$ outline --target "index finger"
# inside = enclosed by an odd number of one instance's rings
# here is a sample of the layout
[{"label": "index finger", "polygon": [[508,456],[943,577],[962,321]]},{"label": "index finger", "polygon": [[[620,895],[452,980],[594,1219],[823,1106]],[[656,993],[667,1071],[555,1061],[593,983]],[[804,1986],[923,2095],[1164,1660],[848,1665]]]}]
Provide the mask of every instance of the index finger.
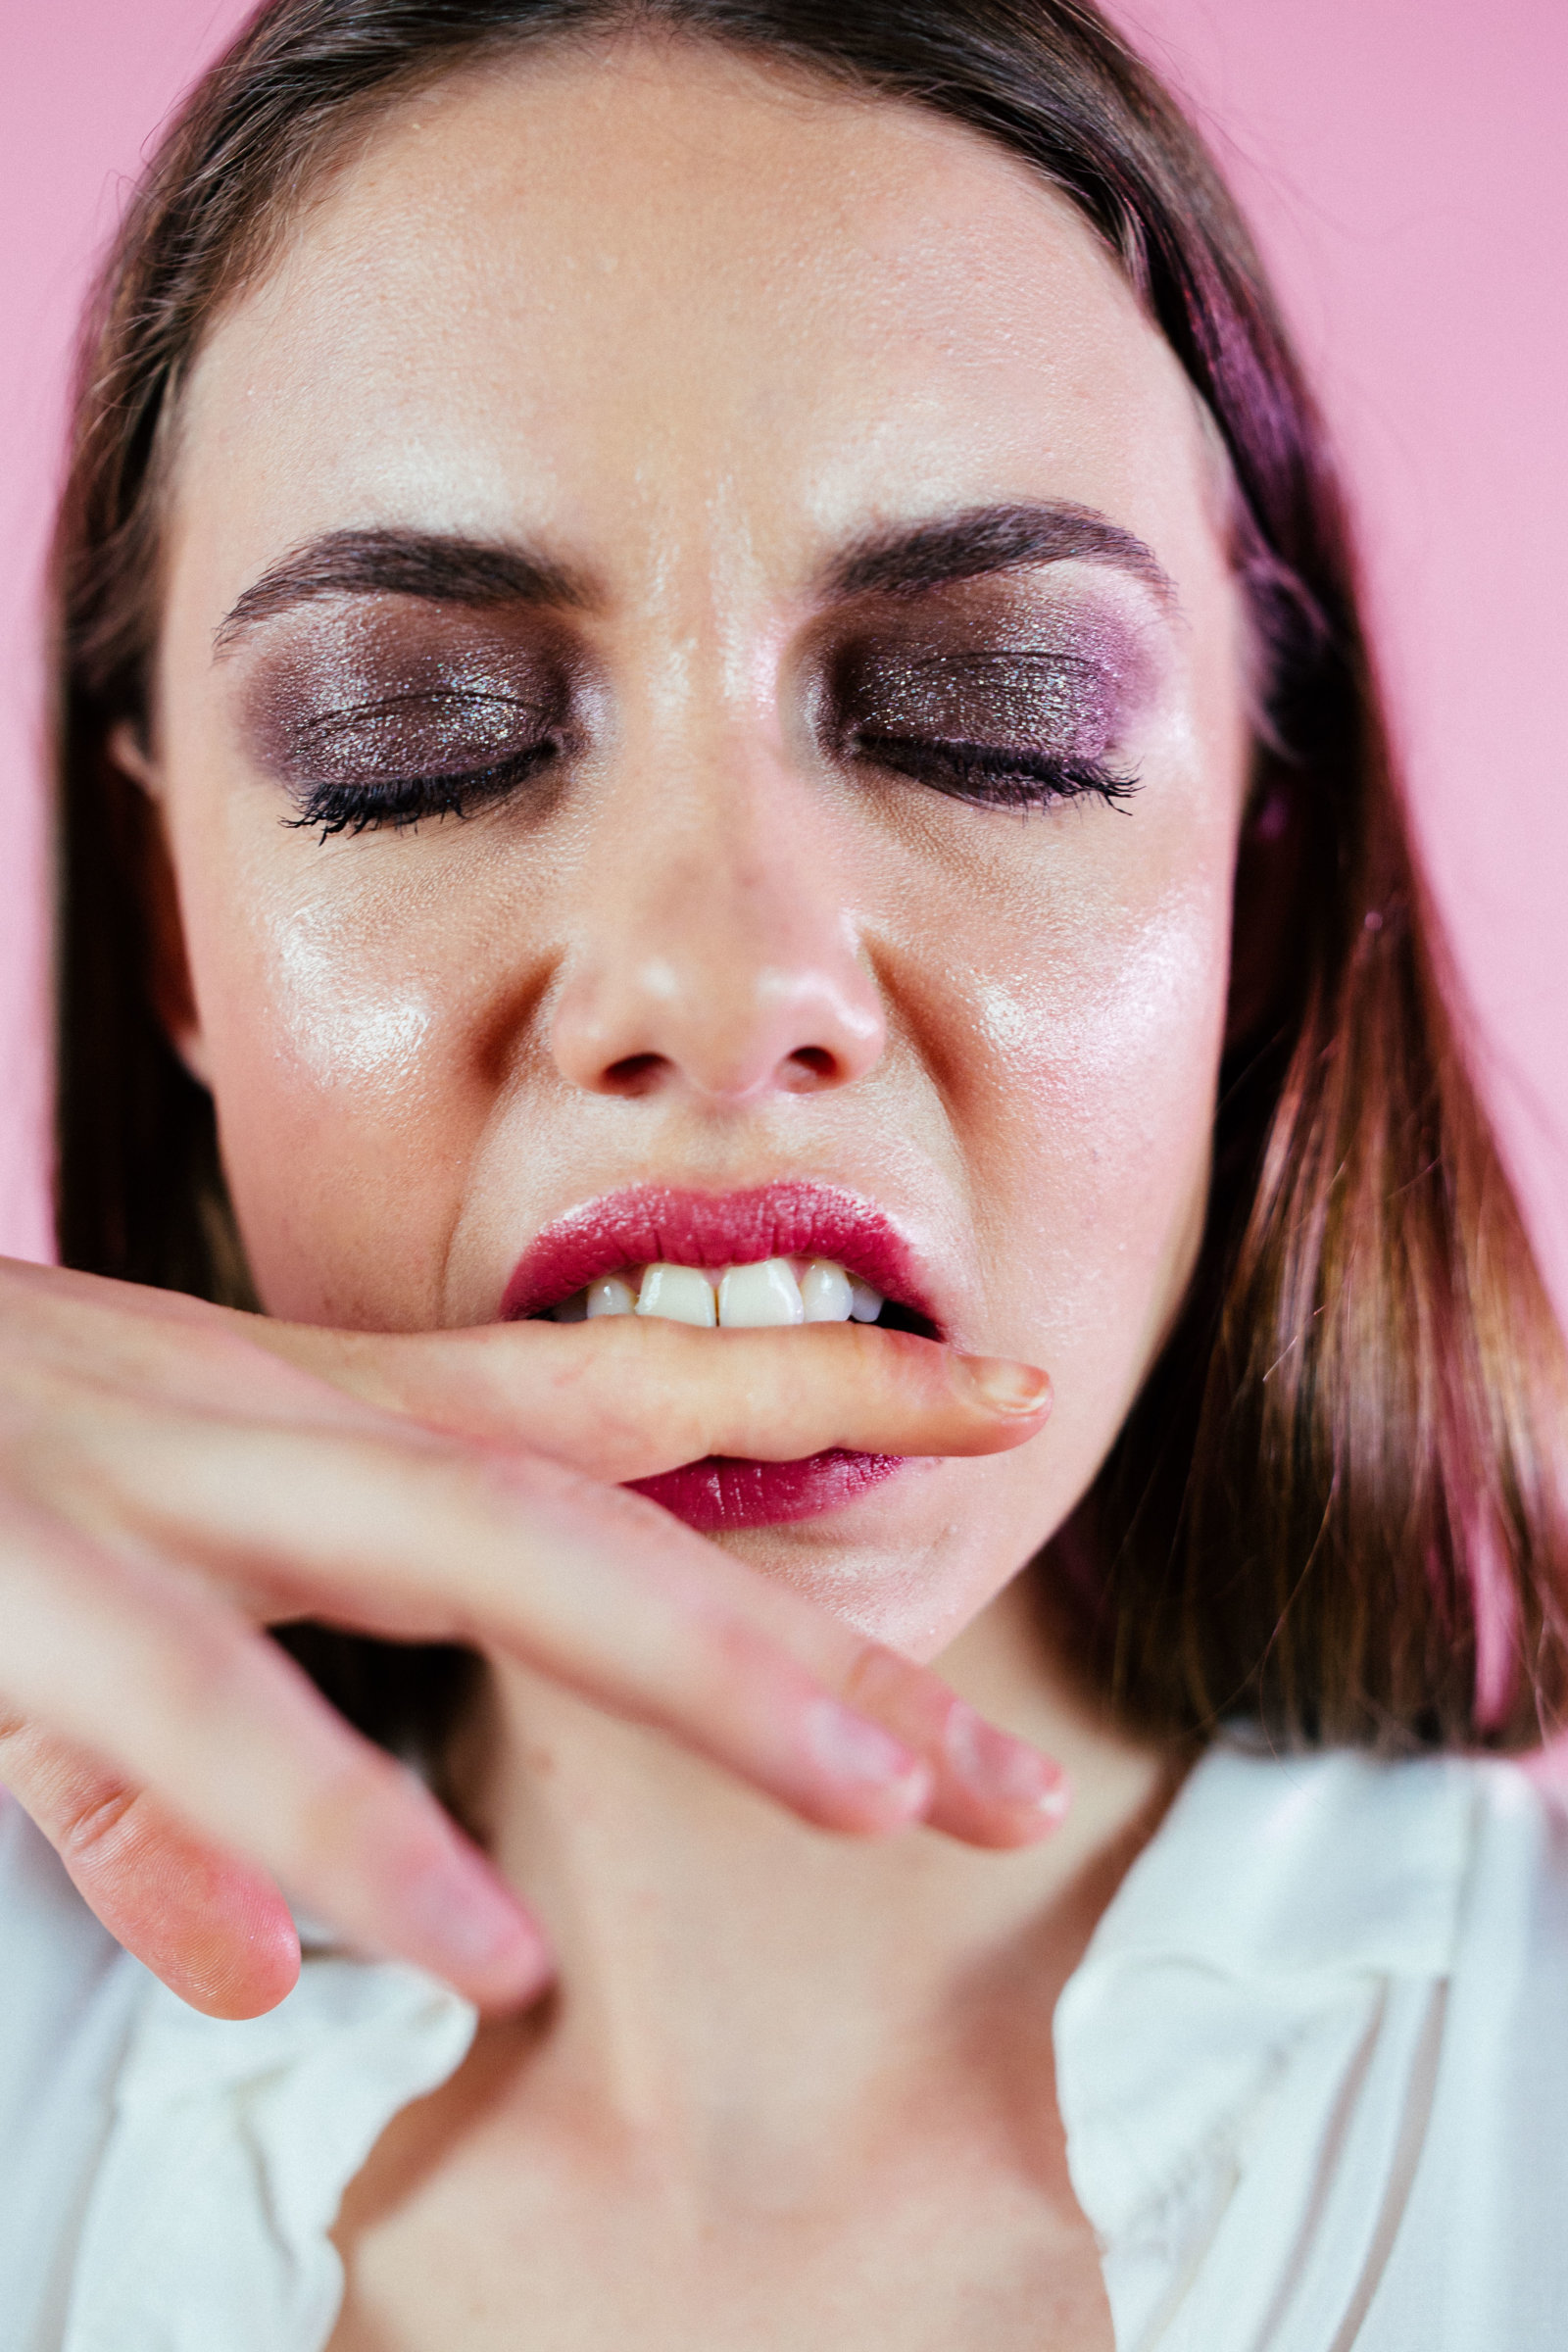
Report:
[{"label": "index finger", "polygon": [[1044,1370],[1008,1360],[968,1355],[909,1333],[853,1324],[713,1332],[665,1321],[617,1318],[568,1325],[536,1320],[455,1332],[383,1335],[260,1321],[256,1342],[366,1401],[451,1434],[536,1450],[608,1483],[626,1483],[712,1455],[767,1460],[799,1460],[834,1448],[884,1454],[975,1455],[1009,1449],[1037,1434],[1051,1411],[1051,1383]]}]

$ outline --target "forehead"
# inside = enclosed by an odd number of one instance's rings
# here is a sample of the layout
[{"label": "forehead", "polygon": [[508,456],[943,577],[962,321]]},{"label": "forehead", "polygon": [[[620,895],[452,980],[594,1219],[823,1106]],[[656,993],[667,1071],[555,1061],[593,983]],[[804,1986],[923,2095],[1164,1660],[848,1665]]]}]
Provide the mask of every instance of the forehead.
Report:
[{"label": "forehead", "polygon": [[206,543],[221,596],[286,544],[351,522],[518,531],[599,556],[612,538],[627,562],[663,560],[696,535],[753,562],[807,573],[835,540],[877,518],[1016,496],[1063,496],[1102,509],[1139,532],[1180,580],[1215,538],[1214,467],[1187,380],[1104,250],[1073,209],[1015,158],[923,108],[859,96],[695,44],[633,45],[508,59],[403,100],[333,172],[262,283],[232,307],[208,340],[186,398],[174,514],[175,551]]}]

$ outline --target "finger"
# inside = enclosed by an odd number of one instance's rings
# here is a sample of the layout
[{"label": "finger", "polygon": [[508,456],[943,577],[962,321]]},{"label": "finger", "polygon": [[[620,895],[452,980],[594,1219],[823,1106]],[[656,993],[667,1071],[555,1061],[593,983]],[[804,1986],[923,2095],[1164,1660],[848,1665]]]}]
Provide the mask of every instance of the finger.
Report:
[{"label": "finger", "polygon": [[214,2018],[249,2019],[269,2011],[293,1989],[301,1956],[294,1922],[282,1895],[265,1873],[192,1834],[125,1777],[105,1770],[89,1753],[48,1735],[36,1723],[0,1719],[0,1777],[56,1849],[76,1889],[111,1935],[187,2004]]},{"label": "finger", "polygon": [[0,1681],[12,1712],[32,1717],[87,1751],[103,1773],[143,1788],[201,1843],[245,1856],[367,1952],[398,1954],[439,1975],[487,2009],[513,2009],[543,1987],[551,1967],[537,1928],[414,1776],[355,1735],[272,1643],[196,1588],[89,1551],[55,1529],[12,1524],[5,1532]]},{"label": "finger", "polygon": [[608,1482],[625,1483],[714,1454],[772,1460],[799,1459],[833,1448],[916,1455],[974,1455],[1008,1449],[1038,1433],[1050,1412],[1051,1385],[1043,1370],[1002,1359],[969,1356],[910,1334],[856,1324],[714,1332],[627,1316],[575,1325],[531,1321],[451,1333],[389,1335],[333,1332],[301,1325],[260,1324],[256,1342],[368,1402],[462,1436],[531,1447]]},{"label": "finger", "polygon": [[972,1845],[1005,1849],[1037,1842],[1060,1825],[1071,1805],[1068,1778],[1054,1759],[987,1721],[935,1675],[917,1670],[886,1648],[867,1644],[847,1677],[846,1696],[874,1714],[931,1765],[934,1788],[926,1816],[928,1825]]},{"label": "finger", "polygon": [[7,1343],[0,1354],[0,1410],[8,1433],[49,1427],[53,1417],[91,1398],[160,1399],[179,1408],[238,1409],[251,1418],[359,1428],[380,1426],[386,1418],[340,1385],[304,1372],[278,1351],[258,1345],[256,1335],[270,1329],[267,1319],[174,1294],[60,1269],[0,1261],[0,1326]]},{"label": "finger", "polygon": [[979,1722],[933,1674],[873,1645],[827,1611],[718,1551],[641,1497],[596,1484],[550,1462],[443,1446],[236,1427],[194,1442],[164,1425],[144,1434],[110,1483],[139,1495],[149,1534],[175,1550],[203,1550],[215,1571],[294,1596],[293,1608],[397,1640],[461,1642],[507,1652],[624,1718],[661,1728],[822,1826],[872,1835],[899,1827],[917,1813],[972,1842],[1007,1845],[1039,1834],[1060,1815],[1055,1771],[1023,1743]]}]

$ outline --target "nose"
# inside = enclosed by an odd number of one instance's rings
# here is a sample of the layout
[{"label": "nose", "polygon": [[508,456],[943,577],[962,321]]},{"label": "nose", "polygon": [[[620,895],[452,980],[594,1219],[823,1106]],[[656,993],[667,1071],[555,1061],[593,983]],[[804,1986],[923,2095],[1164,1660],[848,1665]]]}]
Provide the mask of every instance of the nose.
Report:
[{"label": "nose", "polygon": [[839,878],[843,862],[802,778],[765,765],[749,775],[733,757],[706,784],[690,776],[646,782],[598,834],[593,897],[577,922],[554,1014],[552,1044],[557,1066],[571,1086],[602,1095],[640,1096],[663,1092],[714,1109],[758,1105],[772,1098],[843,1087],[875,1066],[887,1043],[885,1010]]}]

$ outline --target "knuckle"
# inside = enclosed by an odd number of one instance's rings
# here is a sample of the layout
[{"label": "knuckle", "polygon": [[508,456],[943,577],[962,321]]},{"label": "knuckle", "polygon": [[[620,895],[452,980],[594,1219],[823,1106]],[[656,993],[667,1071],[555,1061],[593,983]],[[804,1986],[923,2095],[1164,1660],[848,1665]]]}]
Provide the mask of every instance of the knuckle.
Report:
[{"label": "knuckle", "polygon": [[260,1636],[218,1604],[204,1601],[183,1611],[177,1625],[157,1627],[141,1654],[140,1709],[157,1711],[165,1721],[193,1729],[240,1720],[250,1709],[255,1666],[263,1655]]},{"label": "knuckle", "polygon": [[24,1804],[69,1865],[91,1863],[114,1841],[142,1792],[133,1783],[51,1734],[34,1719],[17,1712],[0,1713],[0,1779]]},{"label": "knuckle", "polygon": [[72,1805],[52,1825],[51,1838],[64,1861],[79,1867],[101,1859],[106,1848],[119,1842],[127,1818],[140,1800],[141,1792],[127,1782],[115,1781],[100,1785],[92,1795]]}]

